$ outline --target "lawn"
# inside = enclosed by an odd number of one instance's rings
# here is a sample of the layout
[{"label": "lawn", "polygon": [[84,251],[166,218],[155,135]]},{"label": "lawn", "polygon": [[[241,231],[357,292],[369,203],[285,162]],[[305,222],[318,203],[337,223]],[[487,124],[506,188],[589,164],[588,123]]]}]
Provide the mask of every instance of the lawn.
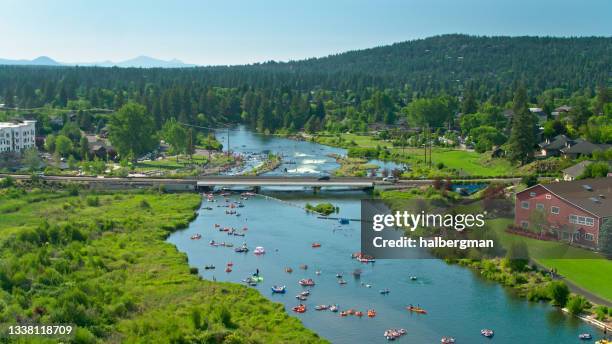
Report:
[{"label": "lawn", "polygon": [[[505,246],[516,240],[521,240],[526,242],[529,249],[530,257],[547,268],[556,268],[557,272],[576,285],[603,298],[612,301],[612,261],[601,256],[594,252],[570,246],[561,242],[546,241],[520,237],[508,233],[504,230],[507,226],[510,220],[503,219],[489,221],[490,227],[495,229],[502,244]],[[559,259],[550,259],[554,257],[559,257]]]},{"label": "lawn", "polygon": [[181,169],[187,167],[190,163],[201,164],[208,164],[208,157],[200,155],[194,155],[190,161],[187,156],[179,156],[178,162],[176,156],[164,158],[165,159],[157,160],[145,161],[136,163],[135,168],[137,170],[142,171],[158,169],[167,170],[172,170]]},{"label": "lawn", "polygon": [[[0,323],[13,324],[18,320],[45,324],[69,323],[78,326],[74,343],[118,342],[141,343],[228,343],[259,342],[264,343],[325,342],[303,327],[299,320],[286,314],[283,305],[270,302],[254,289],[230,283],[219,283],[202,280],[188,264],[186,256],[164,240],[171,231],[187,226],[201,200],[197,194],[162,194],[146,191],[97,194],[82,190],[78,191],[10,188],[0,190],[0,314]],[[27,342],[54,343],[57,339],[41,339]]]},{"label": "lawn", "polygon": [[[432,148],[432,160],[434,169],[438,163],[442,163],[444,167],[442,172],[446,172],[449,176],[481,176],[485,177],[506,176],[516,174],[517,170],[510,162],[504,159],[493,159],[488,156],[488,153],[478,153],[474,151],[470,151],[437,147]],[[424,167],[424,153],[423,149],[411,147],[393,147],[390,142],[379,140],[372,136],[349,134],[340,134],[340,140],[335,136],[322,136],[315,138],[318,143],[347,148],[352,146],[353,141],[357,147],[368,148],[387,147],[393,156],[393,160],[400,160],[411,165],[414,171]]]}]

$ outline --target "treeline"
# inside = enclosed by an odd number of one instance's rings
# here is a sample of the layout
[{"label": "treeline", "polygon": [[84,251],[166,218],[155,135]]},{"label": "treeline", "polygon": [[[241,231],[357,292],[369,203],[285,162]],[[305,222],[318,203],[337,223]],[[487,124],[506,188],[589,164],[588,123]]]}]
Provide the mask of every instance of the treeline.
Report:
[{"label": "treeline", "polygon": [[323,58],[283,63],[271,62],[246,66],[167,69],[0,66],[0,97],[7,108],[33,108],[44,106],[79,109],[102,108],[116,110],[129,101],[144,104],[158,131],[171,117],[180,122],[207,126],[222,123],[246,123],[262,131],[296,130],[365,131],[367,124],[377,122],[393,123],[406,115],[412,100],[439,98],[430,102],[435,112],[422,114],[435,119],[433,125],[441,124],[467,103],[475,110],[476,104],[488,103],[503,107],[512,100],[516,81],[520,80],[527,86],[529,103],[537,103],[544,92],[553,92],[556,98],[569,98],[578,93],[588,98],[594,97],[597,86],[606,85],[611,65],[612,38],[482,37],[459,35],[446,35],[335,55]]}]

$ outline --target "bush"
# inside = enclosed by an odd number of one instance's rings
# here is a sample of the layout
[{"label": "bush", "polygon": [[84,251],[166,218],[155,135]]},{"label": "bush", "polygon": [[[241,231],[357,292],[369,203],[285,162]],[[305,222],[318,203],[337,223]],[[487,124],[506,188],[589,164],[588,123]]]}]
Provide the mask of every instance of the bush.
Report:
[{"label": "bush", "polygon": [[595,310],[596,319],[601,321],[605,321],[608,315],[611,313],[612,309],[605,306],[601,306],[600,304]]},{"label": "bush", "polygon": [[99,197],[95,196],[90,196],[86,198],[86,203],[87,205],[92,207],[96,207],[100,205]]},{"label": "bush", "polygon": [[15,185],[15,180],[13,177],[9,176],[6,177],[1,179],[0,180],[0,188],[7,188]]},{"label": "bush", "polygon": [[144,209],[150,209],[151,207],[149,203],[146,199],[142,199],[140,202],[139,206]]},{"label": "bush", "polygon": [[529,187],[536,185],[538,182],[538,177],[535,175],[529,175],[521,178],[521,182]]},{"label": "bush", "polygon": [[566,305],[570,293],[569,289],[565,283],[561,281],[552,281],[548,286],[548,290],[550,299],[551,299],[553,304],[560,307],[564,307]]},{"label": "bush", "polygon": [[577,295],[572,295],[567,302],[567,309],[568,309],[570,313],[575,314],[577,315],[582,313],[585,309],[590,308],[590,304],[583,296]]},{"label": "bush", "polygon": [[320,203],[313,207],[310,203],[306,204],[305,208],[310,211],[313,211],[326,216],[331,214],[339,210],[333,204],[329,203]]}]

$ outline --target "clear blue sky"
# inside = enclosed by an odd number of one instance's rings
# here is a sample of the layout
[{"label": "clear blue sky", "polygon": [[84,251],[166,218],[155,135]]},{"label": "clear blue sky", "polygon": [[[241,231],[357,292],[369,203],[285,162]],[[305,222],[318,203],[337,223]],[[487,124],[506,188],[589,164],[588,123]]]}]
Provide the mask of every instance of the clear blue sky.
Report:
[{"label": "clear blue sky", "polygon": [[216,1],[142,0],[0,0],[0,58],[33,58],[44,54],[62,62],[118,61],[142,55],[165,59],[177,58],[186,62],[201,64],[235,64],[274,60],[300,59],[447,33],[463,33],[485,35],[612,36],[612,0],[316,0],[222,0]]}]

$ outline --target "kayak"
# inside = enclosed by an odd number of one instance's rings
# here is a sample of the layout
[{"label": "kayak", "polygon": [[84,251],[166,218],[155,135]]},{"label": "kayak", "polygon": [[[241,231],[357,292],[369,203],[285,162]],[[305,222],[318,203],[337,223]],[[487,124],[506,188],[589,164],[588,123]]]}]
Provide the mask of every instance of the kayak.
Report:
[{"label": "kayak", "polygon": [[419,307],[411,306],[407,306],[406,309],[412,312],[418,313],[421,314],[427,314],[427,311]]},{"label": "kayak", "polygon": [[302,279],[298,281],[299,284],[303,286],[314,286],[315,284],[315,282],[311,279]]},{"label": "kayak", "polygon": [[312,248],[317,248],[321,247],[321,244],[319,243],[313,243],[312,246]]}]

